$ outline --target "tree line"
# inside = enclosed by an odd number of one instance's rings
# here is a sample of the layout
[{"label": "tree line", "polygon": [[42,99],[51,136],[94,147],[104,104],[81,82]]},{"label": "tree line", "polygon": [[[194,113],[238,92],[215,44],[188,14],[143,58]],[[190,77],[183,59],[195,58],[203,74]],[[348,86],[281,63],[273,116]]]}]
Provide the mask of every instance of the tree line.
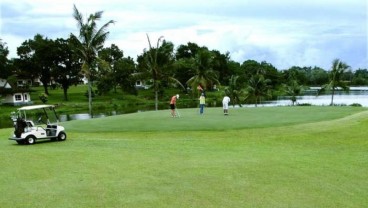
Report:
[{"label": "tree line", "polygon": [[97,12],[91,15],[85,20],[75,6],[73,16],[78,24],[79,34],[72,34],[66,39],[62,38],[50,39],[40,34],[36,34],[33,39],[25,40],[17,49],[18,58],[8,59],[9,51],[4,41],[0,40],[0,78],[6,79],[15,86],[16,80],[20,78],[29,78],[33,80],[39,77],[46,95],[51,82],[59,84],[64,91],[64,99],[68,101],[68,90],[70,86],[80,83],[83,78],[87,78],[89,86],[88,94],[90,106],[92,102],[92,84],[96,87],[99,94],[103,94],[112,90],[120,89],[129,94],[137,94],[135,84],[137,80],[145,80],[150,84],[155,94],[156,106],[159,98],[168,87],[176,87],[188,92],[196,90],[199,85],[205,90],[212,90],[220,86],[225,86],[225,92],[232,97],[232,102],[240,104],[245,102],[257,104],[263,100],[280,95],[289,95],[294,102],[297,96],[309,86],[322,86],[322,91],[329,90],[335,91],[337,87],[348,90],[348,86],[357,86],[368,85],[368,69],[352,69],[345,63],[338,59],[333,60],[330,69],[325,69],[315,66],[294,66],[288,69],[278,69],[266,61],[258,62],[254,60],[246,60],[242,63],[232,60],[229,53],[223,53],[191,42],[175,47],[173,43],[161,37],[153,41],[147,36],[148,50],[144,50],[135,60],[131,57],[125,57],[123,50],[114,44],[105,48],[104,44],[109,34],[106,28],[115,21],[111,20],[97,28],[97,21],[100,20],[103,12]]}]

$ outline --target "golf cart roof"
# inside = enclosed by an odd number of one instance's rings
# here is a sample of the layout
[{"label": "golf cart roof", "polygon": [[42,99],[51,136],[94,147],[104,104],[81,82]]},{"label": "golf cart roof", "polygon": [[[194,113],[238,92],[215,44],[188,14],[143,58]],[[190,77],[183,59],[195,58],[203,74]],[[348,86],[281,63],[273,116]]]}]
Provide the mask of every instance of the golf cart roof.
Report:
[{"label": "golf cart roof", "polygon": [[52,108],[55,106],[53,105],[34,105],[30,106],[25,106],[18,109],[19,110],[28,110],[41,109],[48,108]]}]

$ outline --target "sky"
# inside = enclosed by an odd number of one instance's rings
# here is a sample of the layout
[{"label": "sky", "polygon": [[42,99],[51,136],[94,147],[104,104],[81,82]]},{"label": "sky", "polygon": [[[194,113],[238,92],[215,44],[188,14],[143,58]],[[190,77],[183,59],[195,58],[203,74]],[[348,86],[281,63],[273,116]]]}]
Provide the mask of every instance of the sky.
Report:
[{"label": "sky", "polygon": [[287,69],[293,66],[308,67],[320,67],[326,70],[330,70],[333,60],[337,58],[346,63],[354,70],[361,68],[368,69],[368,0],[322,0],[318,1],[308,0],[102,0],[0,0],[0,39],[5,42],[10,52],[9,58],[17,58],[16,49],[26,40],[33,39],[36,34],[40,34],[50,39],[62,38],[67,39],[71,33],[78,35],[77,25],[73,16],[73,4],[86,18],[91,14],[99,11],[103,11],[102,19],[97,23],[99,27],[111,20],[116,22],[108,27],[110,34],[104,46],[117,45],[124,53],[125,57],[129,56],[136,59],[148,45],[146,34],[150,36],[151,42],[155,43],[159,37],[164,36],[165,40],[173,43],[177,47],[190,42],[224,53],[229,52],[232,60],[241,63],[247,60],[266,61],[280,70]]}]

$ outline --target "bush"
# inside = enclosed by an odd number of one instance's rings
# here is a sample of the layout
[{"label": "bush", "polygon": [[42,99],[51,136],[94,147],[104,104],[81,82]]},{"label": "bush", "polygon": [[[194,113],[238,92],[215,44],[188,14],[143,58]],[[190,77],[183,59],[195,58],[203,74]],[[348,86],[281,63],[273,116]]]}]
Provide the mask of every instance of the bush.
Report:
[{"label": "bush", "polygon": [[362,105],[358,103],[354,103],[348,106],[358,107],[362,107]]},{"label": "bush", "polygon": [[47,103],[48,99],[48,98],[47,94],[43,93],[42,92],[39,96],[39,97],[43,104],[44,102],[44,104]]},{"label": "bush", "polygon": [[113,88],[112,81],[107,79],[104,79],[100,81],[97,84],[97,91],[98,89],[97,94],[99,95],[103,95],[107,93]]},{"label": "bush", "polygon": [[308,103],[298,103],[297,106],[312,106],[312,104]]}]

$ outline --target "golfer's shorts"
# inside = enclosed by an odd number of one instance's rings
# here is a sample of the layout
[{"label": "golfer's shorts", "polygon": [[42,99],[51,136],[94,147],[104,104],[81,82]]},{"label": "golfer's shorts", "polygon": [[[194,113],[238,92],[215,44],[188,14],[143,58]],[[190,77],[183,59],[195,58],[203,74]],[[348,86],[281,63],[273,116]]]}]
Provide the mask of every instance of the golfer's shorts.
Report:
[{"label": "golfer's shorts", "polygon": [[226,109],[227,111],[228,107],[228,103],[223,103],[223,109]]},{"label": "golfer's shorts", "polygon": [[174,104],[170,104],[170,107],[173,111],[175,109],[175,105]]}]

